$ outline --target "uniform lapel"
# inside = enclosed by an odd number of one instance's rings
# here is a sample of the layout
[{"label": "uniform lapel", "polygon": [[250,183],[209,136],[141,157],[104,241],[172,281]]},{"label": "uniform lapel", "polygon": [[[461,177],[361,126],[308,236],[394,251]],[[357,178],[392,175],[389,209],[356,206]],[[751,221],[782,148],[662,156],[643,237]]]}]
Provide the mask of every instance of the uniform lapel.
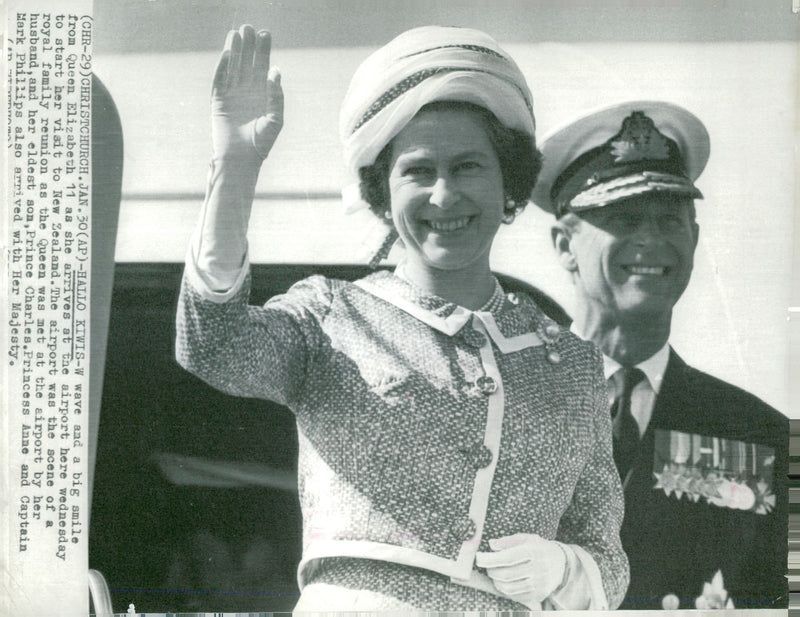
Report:
[{"label": "uniform lapel", "polygon": [[688,367],[675,351],[670,348],[670,355],[660,391],[656,398],[651,419],[645,433],[652,435],[655,429],[664,426],[671,426],[678,422],[682,425],[688,412],[683,402],[686,392],[686,372]]},{"label": "uniform lapel", "polygon": [[671,426],[675,421],[685,417],[688,412],[682,401],[685,394],[685,373],[687,366],[674,350],[670,349],[670,356],[660,391],[656,397],[650,421],[641,440],[638,455],[635,462],[622,482],[626,495],[650,488],[654,455],[655,429],[664,426]]}]

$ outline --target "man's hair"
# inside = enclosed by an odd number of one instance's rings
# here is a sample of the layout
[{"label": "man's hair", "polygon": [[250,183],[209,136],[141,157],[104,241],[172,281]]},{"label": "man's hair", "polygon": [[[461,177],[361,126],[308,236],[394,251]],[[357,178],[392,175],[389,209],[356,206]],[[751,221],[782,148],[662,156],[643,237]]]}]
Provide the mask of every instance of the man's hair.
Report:
[{"label": "man's hair", "polygon": [[[536,147],[534,138],[520,131],[506,127],[488,110],[478,105],[461,101],[437,101],[423,106],[420,111],[468,111],[477,115],[484,127],[498,157],[502,174],[505,196],[508,201],[505,207],[504,222],[511,222],[525,207],[538,177],[541,167],[541,154]],[[370,206],[371,211],[381,218],[390,207],[389,174],[392,141],[378,155],[374,164],[359,168],[361,196]]]}]

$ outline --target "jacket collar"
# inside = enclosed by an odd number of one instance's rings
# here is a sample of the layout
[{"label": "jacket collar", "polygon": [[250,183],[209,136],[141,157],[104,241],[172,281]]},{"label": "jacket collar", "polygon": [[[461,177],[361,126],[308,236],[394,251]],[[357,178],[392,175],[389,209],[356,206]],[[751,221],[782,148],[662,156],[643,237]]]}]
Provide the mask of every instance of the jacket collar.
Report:
[{"label": "jacket collar", "polygon": [[[651,418],[646,432],[652,435],[655,428],[674,424],[676,420],[676,413],[683,415],[683,408],[695,410],[701,402],[691,399],[697,394],[686,390],[685,377],[689,368],[680,356],[670,347],[668,363],[664,375],[659,394],[656,398]],[[680,401],[690,400],[689,405]]]},{"label": "jacket collar", "polygon": [[507,297],[499,283],[495,278],[495,289],[489,301],[478,311],[472,311],[424,291],[394,273],[383,271],[379,271],[354,283],[371,294],[397,307],[429,326],[449,336],[455,336],[474,316],[482,323],[486,332],[503,352],[515,351],[523,348],[543,344],[533,332],[507,339],[496,324],[502,314],[517,304],[518,300],[511,298],[512,294]]}]

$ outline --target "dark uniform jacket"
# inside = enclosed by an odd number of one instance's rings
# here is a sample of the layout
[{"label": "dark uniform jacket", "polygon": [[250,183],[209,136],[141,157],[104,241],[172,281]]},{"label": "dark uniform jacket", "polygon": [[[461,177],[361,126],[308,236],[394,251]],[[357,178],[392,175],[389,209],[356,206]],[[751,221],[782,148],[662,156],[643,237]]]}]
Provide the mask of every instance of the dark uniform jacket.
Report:
[{"label": "dark uniform jacket", "polygon": [[784,608],[788,607],[787,560],[788,490],[787,485],[789,424],[787,418],[751,394],[686,365],[672,350],[667,369],[635,466],[624,480],[626,508],[621,537],[630,562],[631,582],[621,609],[660,609],[664,596],[673,595],[667,602],[679,600],[681,609],[695,608],[695,600],[720,570],[724,587],[736,608]]}]

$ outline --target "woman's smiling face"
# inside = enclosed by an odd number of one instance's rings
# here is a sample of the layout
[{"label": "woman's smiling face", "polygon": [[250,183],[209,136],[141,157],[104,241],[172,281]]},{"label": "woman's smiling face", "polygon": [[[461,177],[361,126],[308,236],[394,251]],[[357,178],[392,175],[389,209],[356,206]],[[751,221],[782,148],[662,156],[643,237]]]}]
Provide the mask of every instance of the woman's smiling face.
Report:
[{"label": "woman's smiling face", "polygon": [[505,200],[500,162],[481,118],[470,110],[421,110],[392,141],[389,165],[389,183],[391,210],[394,224],[405,246],[407,259],[417,261],[420,266],[442,270],[456,270],[475,266],[488,268],[491,245],[503,218]]}]

